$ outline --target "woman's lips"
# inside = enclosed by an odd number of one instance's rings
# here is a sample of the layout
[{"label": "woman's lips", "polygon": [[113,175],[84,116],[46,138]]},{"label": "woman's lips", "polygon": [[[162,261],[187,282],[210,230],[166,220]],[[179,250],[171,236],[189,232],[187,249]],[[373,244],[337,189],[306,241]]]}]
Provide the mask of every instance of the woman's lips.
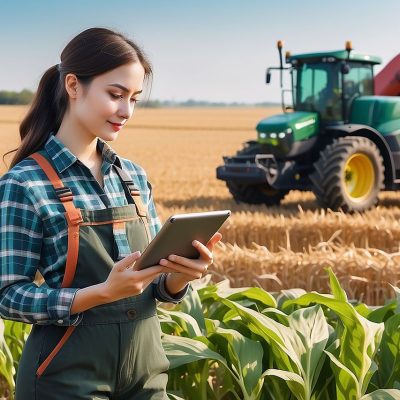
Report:
[{"label": "woman's lips", "polygon": [[106,122],[109,122],[112,127],[114,131],[119,131],[123,126],[123,124],[117,123],[113,123],[109,121]]}]

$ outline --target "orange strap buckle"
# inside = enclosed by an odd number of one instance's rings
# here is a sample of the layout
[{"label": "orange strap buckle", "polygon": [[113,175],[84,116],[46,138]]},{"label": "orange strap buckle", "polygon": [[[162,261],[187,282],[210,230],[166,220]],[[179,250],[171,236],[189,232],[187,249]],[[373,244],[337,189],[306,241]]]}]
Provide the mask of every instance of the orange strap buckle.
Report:
[{"label": "orange strap buckle", "polygon": [[69,210],[65,212],[65,215],[68,222],[68,225],[76,225],[83,221],[83,218],[81,214],[80,209],[72,209],[74,210]]}]

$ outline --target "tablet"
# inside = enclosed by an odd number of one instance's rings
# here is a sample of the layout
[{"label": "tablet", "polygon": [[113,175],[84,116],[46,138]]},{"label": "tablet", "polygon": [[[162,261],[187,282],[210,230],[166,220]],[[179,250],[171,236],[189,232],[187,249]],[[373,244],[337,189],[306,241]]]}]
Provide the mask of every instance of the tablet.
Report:
[{"label": "tablet", "polygon": [[200,255],[196,248],[192,245],[192,240],[197,240],[205,245],[219,229],[231,214],[231,210],[220,210],[222,211],[201,212],[197,213],[179,214],[171,216],[164,224],[161,229],[145,249],[140,257],[135,264],[135,269],[143,269],[151,266],[158,265],[161,259],[167,259],[169,255],[173,254],[194,259],[198,258]]}]

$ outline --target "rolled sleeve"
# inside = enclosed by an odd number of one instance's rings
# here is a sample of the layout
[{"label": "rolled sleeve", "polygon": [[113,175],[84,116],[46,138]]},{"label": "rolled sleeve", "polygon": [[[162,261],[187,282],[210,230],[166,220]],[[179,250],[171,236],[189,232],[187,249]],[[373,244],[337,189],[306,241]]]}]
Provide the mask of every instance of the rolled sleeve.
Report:
[{"label": "rolled sleeve", "polygon": [[173,295],[172,295],[167,291],[165,282],[168,274],[165,273],[160,275],[158,282],[154,284],[154,297],[162,302],[169,302],[177,304],[181,302],[184,297],[188,292],[190,287],[189,283],[179,292]]},{"label": "rolled sleeve", "polygon": [[48,301],[48,310],[49,316],[51,320],[55,320],[57,325],[67,326],[72,325],[77,325],[81,321],[83,317],[82,313],[71,315],[70,312],[73,301],[76,294],[79,289],[75,288],[63,288],[58,290],[54,290],[49,294]]},{"label": "rolled sleeve", "polygon": [[18,176],[8,172],[0,180],[0,227],[1,231],[0,250],[1,275],[0,280],[0,314],[2,318],[28,323],[69,325],[79,323],[82,318],[80,314],[70,316],[70,311],[75,294],[78,289],[66,288],[51,288],[45,283],[39,286],[34,281],[36,273],[39,270],[43,240],[43,223],[29,194],[28,189]]}]

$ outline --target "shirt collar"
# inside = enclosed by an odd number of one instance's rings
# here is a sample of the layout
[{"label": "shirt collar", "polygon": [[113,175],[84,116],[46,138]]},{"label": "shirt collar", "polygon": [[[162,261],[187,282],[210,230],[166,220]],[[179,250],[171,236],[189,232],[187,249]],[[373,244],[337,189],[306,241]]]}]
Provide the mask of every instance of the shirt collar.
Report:
[{"label": "shirt collar", "polygon": [[[60,174],[69,167],[79,159],[52,133],[49,137],[44,146],[47,152],[53,161],[54,165]],[[121,162],[118,156],[109,144],[99,138],[97,138],[97,143],[96,148],[101,152],[103,160],[104,161],[109,164],[121,165]]]}]

